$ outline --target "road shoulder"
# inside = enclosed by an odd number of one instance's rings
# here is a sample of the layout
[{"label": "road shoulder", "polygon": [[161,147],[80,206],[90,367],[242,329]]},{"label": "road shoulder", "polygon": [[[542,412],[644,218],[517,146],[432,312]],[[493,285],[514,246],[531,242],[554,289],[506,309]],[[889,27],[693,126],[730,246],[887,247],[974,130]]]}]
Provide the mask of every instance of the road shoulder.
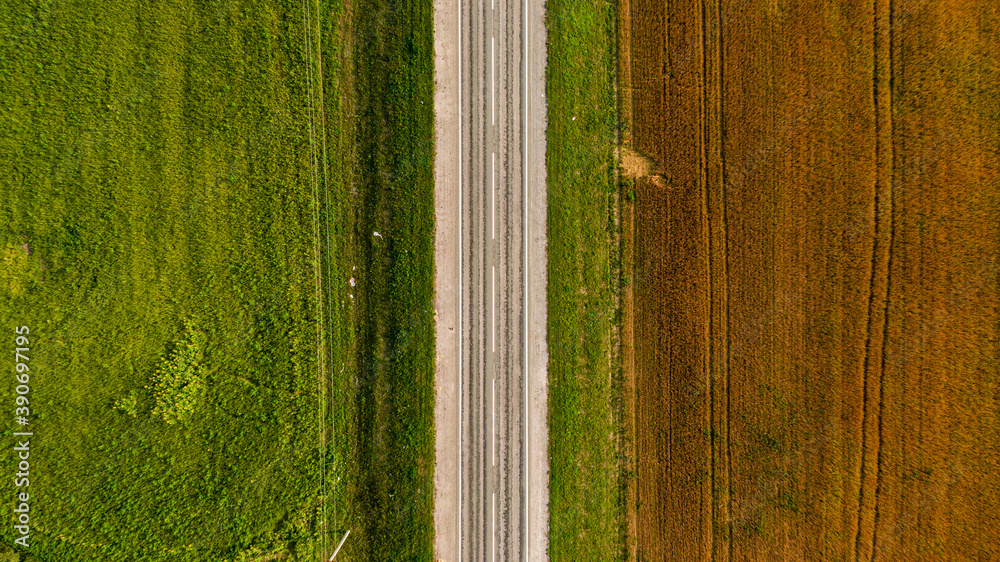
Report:
[{"label": "road shoulder", "polygon": [[529,408],[530,421],[529,425],[528,486],[530,490],[528,504],[528,549],[532,560],[547,560],[549,519],[548,412],[547,287],[547,200],[546,177],[546,139],[547,107],[545,93],[547,46],[544,3],[532,1],[528,6],[528,93],[528,160],[527,164],[529,197],[528,220],[528,250],[529,268],[527,301],[529,306],[528,314]]},{"label": "road shoulder", "polygon": [[460,340],[458,304],[459,273],[458,264],[458,198],[459,194],[458,113],[458,2],[454,0],[434,0],[435,122],[435,284],[436,340],[435,409],[436,445],[434,519],[435,528],[434,551],[436,560],[450,560],[457,547],[458,531],[458,428],[457,424],[459,375],[458,352]]}]

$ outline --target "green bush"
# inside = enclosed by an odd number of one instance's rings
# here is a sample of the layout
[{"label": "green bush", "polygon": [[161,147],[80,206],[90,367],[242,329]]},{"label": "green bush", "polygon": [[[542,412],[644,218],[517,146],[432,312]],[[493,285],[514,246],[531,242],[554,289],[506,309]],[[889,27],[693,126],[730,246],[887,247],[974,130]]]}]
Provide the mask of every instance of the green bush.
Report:
[{"label": "green bush", "polygon": [[153,391],[155,400],[153,415],[161,418],[170,425],[186,419],[193,413],[195,405],[202,394],[205,384],[201,369],[205,339],[204,333],[195,329],[191,321],[185,321],[184,337],[167,357],[162,358],[154,375]]}]

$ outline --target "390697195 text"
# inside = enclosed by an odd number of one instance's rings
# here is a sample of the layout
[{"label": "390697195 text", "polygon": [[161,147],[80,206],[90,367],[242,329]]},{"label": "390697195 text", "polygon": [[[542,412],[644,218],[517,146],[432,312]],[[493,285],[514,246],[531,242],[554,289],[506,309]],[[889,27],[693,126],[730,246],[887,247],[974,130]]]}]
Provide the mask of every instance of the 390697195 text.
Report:
[{"label": "390697195 text", "polygon": [[18,430],[13,433],[15,438],[16,470],[14,477],[15,486],[19,489],[15,498],[14,519],[15,543],[25,548],[29,547],[30,525],[30,497],[27,489],[30,484],[30,439],[33,434],[29,427],[31,413],[29,395],[30,370],[29,361],[30,346],[28,326],[15,327],[15,374],[16,378],[14,420]]}]

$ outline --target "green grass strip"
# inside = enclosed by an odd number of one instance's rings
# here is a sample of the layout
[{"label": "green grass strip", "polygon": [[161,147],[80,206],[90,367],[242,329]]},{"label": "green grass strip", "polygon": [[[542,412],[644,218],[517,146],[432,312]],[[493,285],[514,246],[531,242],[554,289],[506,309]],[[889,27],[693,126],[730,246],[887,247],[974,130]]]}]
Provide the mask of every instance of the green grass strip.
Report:
[{"label": "green grass strip", "polygon": [[432,3],[428,0],[374,0],[356,3],[341,24],[354,55],[342,59],[354,81],[342,105],[351,143],[340,147],[351,152],[348,174],[351,179],[346,200],[351,210],[347,261],[358,284],[350,301],[353,331],[352,355],[347,361],[352,378],[338,383],[341,439],[345,441],[339,464],[347,481],[343,488],[344,512],[337,526],[352,532],[340,555],[345,559],[399,561],[433,559],[434,386],[435,348],[433,301],[434,288],[433,67]]},{"label": "green grass strip", "polygon": [[551,560],[615,560],[622,556],[616,428],[614,370],[612,364],[612,324],[615,319],[614,276],[617,253],[611,218],[615,199],[614,150],[617,124],[614,91],[614,5],[608,1],[578,2],[571,0],[551,0],[547,3],[548,43],[547,97],[548,101],[548,316],[550,443],[550,554]]}]

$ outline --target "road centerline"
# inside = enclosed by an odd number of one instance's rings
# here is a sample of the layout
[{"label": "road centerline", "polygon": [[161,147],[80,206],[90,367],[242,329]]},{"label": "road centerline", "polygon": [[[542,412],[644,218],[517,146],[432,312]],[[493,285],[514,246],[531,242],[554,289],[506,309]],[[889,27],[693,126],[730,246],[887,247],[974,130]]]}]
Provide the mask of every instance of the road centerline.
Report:
[{"label": "road centerline", "polygon": [[495,421],[496,419],[495,414],[496,380],[494,376],[492,383],[492,388],[491,421],[491,433],[492,453],[491,457],[493,466],[495,466],[495,448],[496,442]]},{"label": "road centerline", "polygon": [[495,166],[495,152],[492,153],[491,176],[491,219],[491,239],[495,240],[496,206],[495,202],[496,200]]},{"label": "road centerline", "polygon": [[491,124],[495,126],[495,37],[491,37]]},{"label": "road centerline", "polygon": [[492,338],[491,351],[495,354],[496,348],[495,344],[496,342],[496,309],[495,305],[496,297],[495,267],[495,265],[490,268],[492,273],[491,290],[491,317],[492,321],[491,332]]}]

